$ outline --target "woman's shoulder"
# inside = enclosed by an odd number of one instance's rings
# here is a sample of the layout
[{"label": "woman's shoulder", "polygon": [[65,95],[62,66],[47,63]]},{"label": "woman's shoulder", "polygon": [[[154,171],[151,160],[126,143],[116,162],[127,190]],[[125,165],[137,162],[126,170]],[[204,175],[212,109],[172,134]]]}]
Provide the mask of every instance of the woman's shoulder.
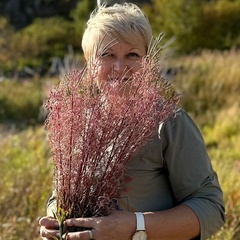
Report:
[{"label": "woman's shoulder", "polygon": [[189,113],[187,113],[184,109],[180,108],[179,109],[179,110],[175,112],[175,113],[171,115],[164,121],[160,123],[159,124],[158,133],[159,137],[165,138],[165,139],[171,136],[171,138],[176,138],[174,139],[184,136],[193,136],[202,138],[202,134],[199,128]]},{"label": "woman's shoulder", "polygon": [[183,125],[189,125],[191,123],[195,125],[197,125],[196,124],[193,119],[190,115],[190,114],[186,112],[183,108],[179,108],[177,111],[168,116],[168,118],[166,120],[159,123],[160,128],[164,128],[168,127],[173,128],[180,124]]}]

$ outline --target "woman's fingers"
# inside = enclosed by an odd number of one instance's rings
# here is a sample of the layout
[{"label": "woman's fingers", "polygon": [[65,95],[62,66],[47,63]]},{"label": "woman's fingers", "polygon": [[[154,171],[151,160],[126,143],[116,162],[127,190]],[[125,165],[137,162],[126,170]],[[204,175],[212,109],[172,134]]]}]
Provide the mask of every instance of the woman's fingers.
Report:
[{"label": "woman's fingers", "polygon": [[47,216],[40,218],[39,223],[40,226],[46,226],[48,228],[54,228],[52,229],[57,228],[59,227],[58,221],[52,217],[48,216]]},{"label": "woman's fingers", "polygon": [[68,219],[63,223],[65,223],[67,227],[75,227],[73,226],[87,228],[91,229],[94,228],[97,221],[100,221],[101,218],[100,217],[98,218],[76,218]]},{"label": "woman's fingers", "polygon": [[59,225],[57,220],[51,217],[47,216],[44,217],[43,217],[39,220],[40,230],[40,236],[45,240],[53,240],[55,236],[56,237],[59,237]]},{"label": "woman's fingers", "polygon": [[80,240],[78,239],[84,240],[88,240],[95,239],[94,232],[96,231],[92,230],[84,230],[86,231],[76,232],[69,232],[66,237],[67,240]]},{"label": "woman's fingers", "polygon": [[53,239],[55,237],[60,237],[59,232],[58,230],[50,229],[44,228],[46,227],[41,227],[40,230],[40,235],[42,238]]},{"label": "woman's fingers", "polygon": [[95,225],[101,220],[100,216],[99,218],[79,218],[67,219],[65,222],[66,226],[69,227],[80,227],[89,229],[91,230],[87,230],[76,232],[68,232],[67,237],[66,239],[71,240],[77,240],[81,239],[82,240],[86,240],[97,239],[96,236],[97,232],[94,228]]}]

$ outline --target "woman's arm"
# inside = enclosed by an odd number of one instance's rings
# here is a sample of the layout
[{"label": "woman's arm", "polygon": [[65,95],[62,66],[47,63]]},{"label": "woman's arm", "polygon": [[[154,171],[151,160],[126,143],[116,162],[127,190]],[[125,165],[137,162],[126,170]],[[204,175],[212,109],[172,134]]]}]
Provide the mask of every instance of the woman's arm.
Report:
[{"label": "woman's arm", "polygon": [[148,233],[148,239],[151,240],[181,240],[192,239],[200,235],[200,225],[198,219],[196,215],[192,209],[185,205],[180,205],[171,209],[159,212],[148,212],[144,213],[145,217],[146,228]]},{"label": "woman's arm", "polygon": [[164,156],[169,179],[177,204],[183,204],[192,209],[197,216],[200,226],[200,238],[201,240],[209,238],[222,227],[225,221],[225,212],[223,198],[223,193],[219,183],[217,174],[212,167],[202,135],[195,123],[187,113],[182,110],[176,117],[171,119],[164,125],[160,131],[160,138],[162,139]]},{"label": "woman's arm", "polygon": [[[188,206],[180,205],[172,209],[159,212],[148,212],[144,213],[145,219],[146,231],[148,236],[148,240],[181,240],[192,239],[200,234],[200,227],[198,219],[195,213]],[[79,226],[91,228],[93,233],[94,239],[99,240],[130,240],[135,232],[136,228],[136,223],[135,214],[130,212],[122,211],[115,211],[107,217],[93,218],[86,218],[70,219],[66,221],[68,226]],[[89,239],[88,236],[89,234],[87,230],[83,232],[68,233],[68,240],[83,239]]]}]

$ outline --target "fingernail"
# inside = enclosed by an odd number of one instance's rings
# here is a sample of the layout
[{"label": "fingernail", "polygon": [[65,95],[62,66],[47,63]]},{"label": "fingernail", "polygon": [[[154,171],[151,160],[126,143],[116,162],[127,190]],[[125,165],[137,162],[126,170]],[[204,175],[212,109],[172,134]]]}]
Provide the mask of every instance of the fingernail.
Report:
[{"label": "fingernail", "polygon": [[66,236],[66,234],[63,234],[62,237],[64,240]]}]

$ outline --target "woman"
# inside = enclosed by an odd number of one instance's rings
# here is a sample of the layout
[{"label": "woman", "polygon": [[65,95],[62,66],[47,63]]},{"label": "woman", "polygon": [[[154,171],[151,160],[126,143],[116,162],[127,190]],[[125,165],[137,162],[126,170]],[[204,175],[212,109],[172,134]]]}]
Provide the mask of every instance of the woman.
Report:
[{"label": "woman", "polygon": [[[145,146],[143,154],[130,162],[128,172],[134,179],[127,184],[129,191],[123,193],[119,201],[119,205],[122,211],[113,211],[108,217],[66,219],[67,226],[77,226],[92,229],[87,231],[68,233],[68,240],[80,239],[113,240],[144,239],[154,240],[164,239],[168,240],[175,239],[206,239],[219,230],[224,223],[225,218],[222,191],[219,185],[217,175],[213,169],[207,153],[203,139],[196,125],[183,109],[177,116],[169,119],[159,126],[158,135]],[[104,91],[104,83],[122,78],[127,82],[135,72],[141,71],[141,61],[148,51],[152,37],[152,31],[147,19],[143,13],[135,4],[116,4],[111,7],[101,7],[92,13],[83,37],[82,44],[86,61],[98,61],[97,80],[98,87]],[[47,216],[40,219],[41,235],[42,239],[52,239],[52,236],[59,236],[57,220],[51,217],[55,202],[54,197],[49,200]],[[100,49],[102,54],[98,55]]]}]

